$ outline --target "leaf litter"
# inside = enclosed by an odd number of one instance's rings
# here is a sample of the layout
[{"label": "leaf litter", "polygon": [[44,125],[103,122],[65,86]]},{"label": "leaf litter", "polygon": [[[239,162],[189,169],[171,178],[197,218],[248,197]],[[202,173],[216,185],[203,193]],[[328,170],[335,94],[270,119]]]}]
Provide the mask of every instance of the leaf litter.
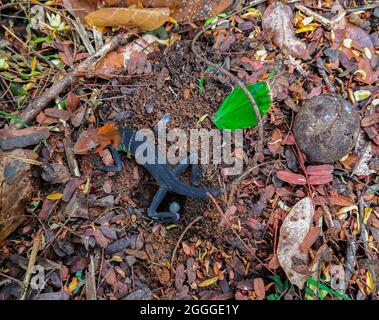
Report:
[{"label": "leaf litter", "polygon": [[[0,115],[2,176],[1,195],[2,207],[16,217],[4,219],[4,210],[0,214],[0,281],[3,274],[22,282],[35,236],[42,233],[46,246],[37,254],[36,263],[53,270],[39,295],[32,291],[27,292],[29,299],[237,299],[241,300],[318,299],[377,299],[379,222],[378,176],[379,137],[378,116],[378,48],[375,7],[356,12],[346,8],[330,9],[327,4],[310,0],[298,5],[263,1],[259,4],[228,16],[231,11],[242,9],[244,4],[234,7],[231,1],[216,1],[209,6],[207,1],[115,1],[63,0],[63,6],[68,12],[51,13],[45,1],[31,7],[33,20],[15,18],[1,31],[5,41],[0,52]],[[167,119],[168,129],[180,128],[186,131],[196,127],[214,129],[212,118],[223,101],[237,86],[232,78],[224,76],[220,68],[224,68],[246,84],[269,81],[273,102],[263,120],[263,148],[257,156],[258,167],[249,168],[259,138],[254,128],[245,129],[243,151],[237,153],[246,159],[244,176],[234,181],[221,173],[228,168],[212,166],[204,168],[204,180],[208,185],[233,184],[225,198],[204,201],[171,195],[163,205],[168,207],[170,201],[180,201],[182,220],[170,226],[146,220],[146,209],[156,189],[151,177],[131,159],[123,156],[123,170],[118,173],[103,173],[97,165],[114,163],[110,152],[70,159],[70,150],[83,130],[92,130],[110,122],[117,122],[134,129],[155,127],[160,118]],[[359,116],[358,141],[347,152],[324,165],[302,154],[301,140],[293,131],[296,114],[304,108],[306,102],[321,95],[335,95],[350,103]],[[20,112],[66,74],[76,69],[80,62],[93,54],[90,49],[99,49],[119,35],[128,40],[99,59],[91,70],[79,70],[78,81],[54,93],[33,119],[25,124]],[[210,67],[196,58],[191,50],[191,40],[204,25],[208,28],[197,41],[203,54],[219,67]],[[21,299],[20,292],[2,280],[0,287],[0,296],[5,299]],[[4,11],[10,15],[30,16],[27,8],[15,3]],[[194,224],[181,236],[184,229],[201,214],[203,223]],[[171,271],[170,264],[175,246],[176,254]],[[28,128],[15,131],[15,123]],[[336,135],[347,133],[337,126]]]}]

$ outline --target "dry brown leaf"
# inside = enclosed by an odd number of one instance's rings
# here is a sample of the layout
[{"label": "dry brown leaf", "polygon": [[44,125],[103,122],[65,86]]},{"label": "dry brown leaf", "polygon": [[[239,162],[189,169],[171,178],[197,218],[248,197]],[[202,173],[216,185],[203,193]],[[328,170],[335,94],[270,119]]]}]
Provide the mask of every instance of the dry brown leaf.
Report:
[{"label": "dry brown leaf", "polygon": [[254,290],[256,295],[258,299],[259,300],[263,300],[265,297],[265,287],[264,282],[262,278],[255,278],[254,281]]},{"label": "dry brown leaf", "polygon": [[137,28],[146,31],[151,31],[156,29],[163,25],[166,22],[170,15],[170,10],[167,8],[146,8],[142,9],[128,8],[103,8],[90,13],[85,18],[86,23],[91,26],[104,27],[116,27]]},{"label": "dry brown leaf", "polygon": [[[25,149],[16,149],[9,153],[1,152],[0,163],[0,243],[6,239],[22,222],[24,220],[25,206],[24,202],[31,200],[33,189],[31,180],[30,165],[27,161],[29,159],[34,160],[38,159],[38,154],[30,150]],[[21,158],[16,160],[14,156]]]},{"label": "dry brown leaf", "polygon": [[286,172],[288,171],[281,170],[276,173],[276,175],[279,179],[283,181],[291,184],[302,185],[306,185],[306,179],[303,175],[297,174],[290,172]]},{"label": "dry brown leaf", "polygon": [[232,5],[233,1],[231,0],[214,0],[210,1],[204,0],[105,0],[106,5],[110,6],[125,7],[132,4],[138,5],[141,4],[146,8],[161,8],[163,7],[171,9],[171,16],[179,22],[186,21],[190,22],[200,20],[204,20],[223,12],[227,8]]},{"label": "dry brown leaf", "polygon": [[294,260],[308,262],[308,254],[301,252],[300,247],[309,231],[313,220],[314,213],[312,201],[309,197],[306,197],[296,203],[283,222],[280,231],[277,254],[281,266],[291,283],[302,289],[307,276],[296,271],[295,268]]},{"label": "dry brown leaf", "polygon": [[287,5],[280,2],[275,2],[268,6],[264,13],[262,23],[263,30],[266,36],[270,38],[275,45],[284,50],[291,55],[298,58],[304,57],[308,56],[306,45],[294,36],[294,28],[292,22],[293,16],[292,9]]},{"label": "dry brown leaf", "polygon": [[72,15],[79,18],[83,23],[84,21],[84,17],[89,13],[96,10],[97,6],[97,0],[63,0],[63,4],[64,6],[70,13]]},{"label": "dry brown leaf", "polygon": [[21,130],[9,129],[0,129],[0,150],[9,150],[17,148],[21,148],[39,143],[43,139],[48,138],[50,132],[48,128],[44,127],[28,127],[30,128],[19,129]]},{"label": "dry brown leaf", "polygon": [[300,246],[300,250],[305,253],[307,253],[314,243],[318,238],[320,235],[321,227],[312,227],[305,237],[301,245]]}]

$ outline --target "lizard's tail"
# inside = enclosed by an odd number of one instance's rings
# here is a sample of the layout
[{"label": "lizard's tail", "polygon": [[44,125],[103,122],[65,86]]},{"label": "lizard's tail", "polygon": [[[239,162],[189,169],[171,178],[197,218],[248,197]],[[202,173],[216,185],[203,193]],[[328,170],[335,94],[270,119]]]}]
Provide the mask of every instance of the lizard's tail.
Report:
[{"label": "lizard's tail", "polygon": [[171,175],[169,175],[165,177],[168,181],[170,186],[169,190],[178,194],[185,196],[196,198],[206,198],[208,197],[207,193],[209,193],[214,196],[215,196],[219,195],[223,193],[222,189],[210,188],[209,189],[205,188],[198,188],[190,186],[177,179],[177,178]]}]

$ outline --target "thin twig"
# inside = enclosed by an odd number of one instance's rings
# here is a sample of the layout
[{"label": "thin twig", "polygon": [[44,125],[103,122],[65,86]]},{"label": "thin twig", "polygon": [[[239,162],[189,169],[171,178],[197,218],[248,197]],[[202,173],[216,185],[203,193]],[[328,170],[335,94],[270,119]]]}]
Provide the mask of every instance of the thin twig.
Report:
[{"label": "thin twig", "polygon": [[40,249],[41,245],[41,238],[42,230],[38,230],[35,235],[33,240],[33,244],[29,261],[27,269],[23,283],[24,285],[20,300],[25,300],[27,296],[28,291],[33,268],[35,264],[37,258],[37,254]]},{"label": "thin twig", "polygon": [[174,273],[173,266],[177,251],[182,240],[184,236],[193,225],[201,219],[203,218],[203,216],[199,216],[190,223],[189,223],[180,236],[176,244],[172,254],[170,265],[170,270]]}]

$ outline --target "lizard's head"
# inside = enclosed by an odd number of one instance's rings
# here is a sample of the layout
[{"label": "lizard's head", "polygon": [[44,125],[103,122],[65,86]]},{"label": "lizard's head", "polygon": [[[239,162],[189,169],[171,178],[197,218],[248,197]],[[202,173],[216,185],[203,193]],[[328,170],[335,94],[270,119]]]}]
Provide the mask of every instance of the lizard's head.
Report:
[{"label": "lizard's head", "polygon": [[101,153],[106,146],[112,144],[115,148],[120,142],[121,138],[115,125],[111,124],[108,124],[98,129],[89,129],[83,132],[78,139],[74,146],[74,152],[77,154],[87,154],[95,152]]}]

